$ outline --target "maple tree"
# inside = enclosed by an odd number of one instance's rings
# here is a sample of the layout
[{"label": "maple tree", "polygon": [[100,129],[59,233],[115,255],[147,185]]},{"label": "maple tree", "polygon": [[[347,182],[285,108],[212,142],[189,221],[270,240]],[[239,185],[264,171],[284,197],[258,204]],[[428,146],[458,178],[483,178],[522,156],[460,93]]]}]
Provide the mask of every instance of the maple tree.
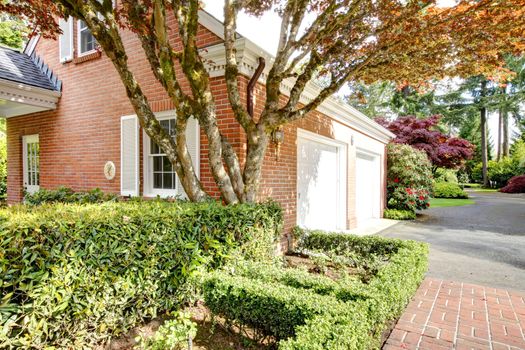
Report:
[{"label": "maple tree", "polygon": [[401,144],[407,144],[426,153],[433,165],[434,170],[439,167],[452,168],[459,168],[465,161],[473,156],[474,146],[466,140],[455,137],[450,137],[442,133],[437,127],[441,118],[438,114],[427,118],[420,119],[414,116],[410,116],[400,117],[393,121],[389,121],[383,118],[377,118],[376,121],[394,133],[396,137],[393,142]]},{"label": "maple tree", "polygon": [[[45,37],[55,37],[59,32],[57,18],[72,16],[84,21],[117,71],[142,128],[163,150],[172,163],[189,198],[196,202],[209,197],[200,183],[187,148],[184,132],[189,116],[197,118],[209,145],[208,159],[213,177],[225,203],[254,202],[257,196],[263,162],[272,132],[285,124],[304,117],[350,80],[360,80],[369,83],[379,80],[391,80],[401,84],[421,82],[431,78],[483,74],[496,77],[505,76],[508,72],[501,68],[501,53],[519,53],[525,51],[525,0],[459,0],[455,7],[440,8],[431,0],[224,0],[224,28],[225,76],[229,101],[236,119],[246,133],[246,147],[236,151],[217,125],[216,103],[211,92],[210,79],[197,45],[198,13],[201,5],[199,0],[123,0],[114,5],[113,0],[13,0],[0,5],[0,11],[23,16]],[[238,85],[239,71],[235,48],[237,17],[241,11],[257,16],[269,11],[276,11],[281,17],[281,30],[276,54],[265,84],[266,101],[260,115],[251,116],[242,100]],[[177,136],[173,137],[163,130],[155,116],[128,60],[127,53],[121,35],[124,30],[132,30],[140,42],[155,77],[166,91],[176,107]],[[322,78],[325,83],[319,93],[309,103],[299,104],[300,98],[309,82]],[[284,80],[292,80],[293,86],[286,101],[282,104],[280,87]],[[179,45],[170,40],[168,24],[173,17],[177,26]],[[189,82],[189,91],[183,88],[181,80]],[[175,72],[179,66],[184,77],[177,77]]]}]

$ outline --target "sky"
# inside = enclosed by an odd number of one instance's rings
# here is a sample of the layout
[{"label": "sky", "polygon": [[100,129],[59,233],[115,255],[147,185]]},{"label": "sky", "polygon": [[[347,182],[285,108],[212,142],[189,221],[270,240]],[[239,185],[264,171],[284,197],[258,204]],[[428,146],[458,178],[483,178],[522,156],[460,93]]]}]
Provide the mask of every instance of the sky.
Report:
[{"label": "sky", "polygon": [[[241,13],[238,18],[238,32],[258,45],[271,54],[275,56],[279,36],[280,26],[280,17],[275,13],[270,11],[265,13],[262,17],[258,18]],[[223,9],[224,1],[220,0],[204,0],[204,9],[217,18],[222,20],[224,18],[223,13]],[[492,139],[495,144],[497,137],[498,119],[497,114],[493,113],[489,115],[489,132],[492,136]],[[455,5],[455,0],[438,0],[438,6],[445,7]],[[340,93],[345,94],[344,88]]]}]

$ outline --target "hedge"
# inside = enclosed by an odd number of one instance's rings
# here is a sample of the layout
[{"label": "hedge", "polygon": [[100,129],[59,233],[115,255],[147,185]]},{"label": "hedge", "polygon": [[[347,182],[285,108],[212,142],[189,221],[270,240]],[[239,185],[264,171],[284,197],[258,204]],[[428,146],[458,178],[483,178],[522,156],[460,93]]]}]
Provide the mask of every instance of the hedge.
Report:
[{"label": "hedge", "polygon": [[0,211],[0,348],[89,348],[108,342],[110,338],[123,333],[138,324],[153,318],[166,311],[175,310],[186,297],[187,281],[196,271],[220,265],[237,252],[257,259],[270,258],[283,220],[280,209],[276,204],[223,206],[219,203],[168,203],[151,201],[139,203],[107,203],[96,205],[48,204],[35,207],[20,206]]},{"label": "hedge", "polygon": [[387,219],[400,220],[412,220],[416,219],[416,214],[414,211],[408,210],[387,209],[386,210],[385,208],[383,217]]},{"label": "hedge", "polygon": [[[400,316],[422,280],[427,267],[428,248],[427,244],[376,237],[358,237],[353,235],[316,231],[306,233],[301,239],[301,248],[372,256],[378,254],[388,257],[388,263],[379,270],[367,284],[355,282],[351,283],[346,279],[335,281],[323,276],[310,275],[305,271],[278,266],[253,263],[244,263],[207,275],[202,285],[206,303],[214,313],[222,315],[235,322],[252,327],[279,340],[279,349],[312,349],[353,349],[358,350],[378,348],[382,332],[388,322]],[[355,298],[342,298],[341,290],[351,291],[353,287]]]},{"label": "hedge", "polygon": [[464,191],[463,191],[459,185],[455,183],[443,182],[436,182],[433,186],[433,198],[449,198],[468,199],[468,194]]},{"label": "hedge", "polygon": [[94,203],[101,203],[109,201],[117,201],[117,196],[113,194],[103,192],[103,191],[97,188],[92,190],[75,192],[70,188],[61,186],[54,190],[42,189],[33,193],[26,193],[24,197],[24,203],[30,205],[41,205],[47,203],[77,203],[81,204]]}]

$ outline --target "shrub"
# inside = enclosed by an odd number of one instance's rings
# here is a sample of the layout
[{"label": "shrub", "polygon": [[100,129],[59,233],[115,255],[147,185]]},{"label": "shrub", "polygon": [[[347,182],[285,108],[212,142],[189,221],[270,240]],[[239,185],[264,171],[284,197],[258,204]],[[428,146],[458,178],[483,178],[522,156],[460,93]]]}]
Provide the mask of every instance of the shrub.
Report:
[{"label": "shrub", "polygon": [[[525,171],[525,164],[520,146],[512,156],[513,157],[503,157],[500,161],[490,160],[487,165],[488,177],[491,182],[493,187],[499,188],[505,186],[512,177],[522,175]],[[478,182],[482,182],[482,164],[478,163],[472,170],[472,178]]]},{"label": "shrub", "polygon": [[521,176],[516,176],[512,178],[509,180],[507,185],[500,190],[501,192],[508,193],[525,193],[525,175],[519,175]]},{"label": "shrub", "polygon": [[161,313],[175,310],[186,296],[188,278],[201,269],[220,265],[237,251],[252,258],[261,258],[273,252],[282,219],[280,209],[276,204],[223,206],[219,203],[169,203],[152,201],[143,203],[128,202],[91,205],[47,204],[35,207],[19,206],[0,211],[0,348],[90,348],[126,331],[137,324],[155,317]]},{"label": "shrub", "polygon": [[385,209],[383,217],[387,219],[400,220],[412,220],[416,219],[416,215],[414,211],[408,210],[387,209]]},{"label": "shrub", "polygon": [[203,290],[206,303],[213,312],[225,316],[232,322],[250,326],[267,335],[275,337],[279,342],[279,349],[349,349],[357,350],[379,348],[380,335],[388,322],[399,317],[422,280],[427,267],[427,244],[376,237],[358,237],[354,235],[314,231],[302,235],[301,248],[329,252],[336,252],[349,256],[359,254],[363,256],[381,255],[388,258],[388,262],[377,272],[367,284],[356,281],[351,282],[347,279],[333,280],[327,277],[312,275],[303,270],[286,268],[274,265],[247,263],[237,264],[222,271],[216,271],[205,276]]},{"label": "shrub", "polygon": [[431,164],[425,152],[417,150],[408,145],[398,144],[388,144],[388,151],[387,192],[387,203],[389,208],[394,209],[414,211],[417,210],[426,209],[429,205],[429,195],[432,183],[432,179]]},{"label": "shrub", "polygon": [[153,336],[148,338],[139,336],[137,340],[139,344],[138,349],[145,350],[184,350],[188,349],[188,340],[195,338],[197,331],[197,324],[191,320],[191,314],[181,311],[176,313],[174,318],[166,321],[160,326]]},{"label": "shrub", "polygon": [[433,186],[433,197],[436,198],[464,198],[464,199],[468,198],[468,194],[464,191],[458,185],[454,183],[444,182],[436,182]]},{"label": "shrub", "polygon": [[444,168],[437,168],[434,173],[434,181],[439,182],[446,182],[457,183],[459,182],[456,170]]},{"label": "shrub", "polygon": [[57,189],[53,190],[42,189],[32,194],[26,193],[24,199],[24,203],[30,205],[40,205],[46,203],[78,203],[82,204],[93,203],[100,203],[108,201],[117,201],[117,195],[105,193],[103,191],[97,188],[86,192],[75,192],[71,189],[66,187],[58,187]]}]

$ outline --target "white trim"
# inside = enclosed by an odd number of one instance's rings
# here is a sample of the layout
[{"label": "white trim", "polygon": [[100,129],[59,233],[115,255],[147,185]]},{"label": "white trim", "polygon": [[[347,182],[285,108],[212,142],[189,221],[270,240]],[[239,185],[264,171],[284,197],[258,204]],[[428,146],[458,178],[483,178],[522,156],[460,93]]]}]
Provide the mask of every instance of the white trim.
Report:
[{"label": "white trim", "polygon": [[[23,186],[26,191],[31,194],[39,190],[40,186],[39,185],[28,185],[28,165],[27,161],[28,155],[28,151],[27,147],[28,143],[39,143],[39,134],[34,134],[32,135],[26,135],[22,137],[22,143],[23,149],[22,153],[23,161],[23,170],[22,168],[23,176]],[[38,173],[40,179],[40,166],[38,163]],[[40,153],[39,156],[40,159]],[[40,183],[40,181],[37,182]]]},{"label": "white trim", "polygon": [[200,24],[216,35],[220,38],[224,40],[224,27],[222,22],[204,10],[199,10],[198,15],[198,20]]},{"label": "white trim", "polygon": [[[151,177],[152,176],[150,160],[150,138],[143,129],[142,135],[143,145],[143,154],[142,158],[143,164],[143,197],[156,197],[158,196],[162,198],[173,197],[180,197],[185,191],[180,187],[180,181],[177,174],[177,181],[176,188],[172,190],[164,189],[153,189],[152,185],[153,181]],[[198,151],[197,159],[192,159],[195,172],[198,178],[200,178],[200,155],[201,151],[200,136],[200,126],[197,122],[197,126],[195,129],[195,133],[196,147]],[[176,118],[176,110],[168,110],[155,113],[155,117],[160,121],[163,120]]]},{"label": "white trim", "polygon": [[[297,175],[299,168],[299,150],[300,144],[299,139],[308,140],[331,146],[336,147],[337,151],[337,196],[336,200],[337,204],[337,230],[347,230],[348,212],[348,151],[349,147],[348,143],[326,137],[303,129],[297,128],[297,142],[296,163]],[[296,208],[299,208],[300,200],[299,195],[299,182],[296,178]],[[296,217],[296,224],[299,225],[299,213],[297,210]]]},{"label": "white trim", "polygon": [[20,106],[24,106],[28,107],[22,110],[18,108],[4,109],[0,116],[7,118],[24,114],[40,111],[56,109],[58,100],[61,95],[59,91],[45,89],[12,81],[0,79],[0,100],[6,100]]},{"label": "white trim", "polygon": [[[97,51],[97,49],[95,48],[91,50],[84,52],[81,51],[81,31],[80,24],[82,20],[78,19],[77,22],[77,57],[80,57],[88,55],[93,53]],[[86,26],[85,30],[91,31],[90,30],[90,29]],[[92,34],[91,34],[92,36],[94,35]]]},{"label": "white trim", "polygon": [[[138,118],[134,115],[129,115],[127,116],[122,116],[120,122],[121,122],[120,131],[121,140],[120,145],[120,190],[122,196],[138,196],[140,191],[139,185],[140,173],[139,169],[140,149],[139,131],[139,127]],[[133,118],[135,122],[136,133],[135,142],[135,151],[136,155],[135,160],[136,177],[135,190],[133,191],[124,191],[123,188],[123,178],[122,180],[123,172],[123,144],[124,140],[122,126],[122,120],[128,120]]]},{"label": "white trim", "polygon": [[31,39],[27,42],[23,51],[26,55],[31,56],[33,53],[39,40],[40,36],[40,34],[35,34],[35,35],[31,37]]},{"label": "white trim", "polygon": [[61,42],[60,37],[58,41],[59,43],[59,59],[60,63],[65,63],[70,62],[73,60],[74,52],[74,28],[73,24],[74,20],[73,17],[69,16],[68,21],[62,18],[58,19],[67,22],[65,23],[69,22],[69,26],[70,50],[69,55],[65,57],[61,57],[62,50],[61,46]]}]

